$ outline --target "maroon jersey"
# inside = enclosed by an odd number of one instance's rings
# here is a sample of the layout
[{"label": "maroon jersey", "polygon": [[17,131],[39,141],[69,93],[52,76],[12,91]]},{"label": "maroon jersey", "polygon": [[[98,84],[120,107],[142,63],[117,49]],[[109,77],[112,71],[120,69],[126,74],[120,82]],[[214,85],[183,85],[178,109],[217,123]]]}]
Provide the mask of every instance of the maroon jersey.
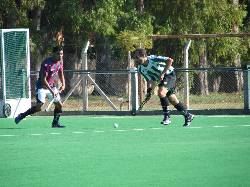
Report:
[{"label": "maroon jersey", "polygon": [[44,84],[43,86],[42,83],[41,78],[45,76],[47,81],[51,88],[55,86],[55,82],[57,79],[58,73],[59,71],[63,71],[63,62],[61,61],[55,61],[51,58],[46,58],[48,59],[44,60],[42,64],[40,69],[39,76],[37,83],[37,88],[46,88]]}]

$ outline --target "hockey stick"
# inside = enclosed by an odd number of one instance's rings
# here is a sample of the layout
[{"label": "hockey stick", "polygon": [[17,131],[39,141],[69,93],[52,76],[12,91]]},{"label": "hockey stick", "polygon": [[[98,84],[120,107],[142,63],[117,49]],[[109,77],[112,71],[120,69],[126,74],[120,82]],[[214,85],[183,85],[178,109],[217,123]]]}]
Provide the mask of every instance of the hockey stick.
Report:
[{"label": "hockey stick", "polygon": [[138,109],[138,111],[141,111],[144,105],[151,99],[151,94],[150,96],[146,96],[140,105]]},{"label": "hockey stick", "polygon": [[142,109],[145,104],[151,99],[151,95],[147,96],[146,96],[139,106],[140,107],[136,110],[138,111],[133,112],[133,110],[131,114],[134,116],[138,114]]},{"label": "hockey stick", "polygon": [[[48,112],[54,102],[56,98],[55,96],[50,102],[45,110],[47,112]],[[60,91],[59,90],[57,94],[60,94],[62,92]],[[62,104],[60,100],[59,102]]]},{"label": "hockey stick", "polygon": [[47,112],[48,112],[54,102],[55,98],[53,98],[50,102],[45,110]]},{"label": "hockey stick", "polygon": [[[152,96],[152,92],[150,95],[146,94],[146,96],[140,105],[137,111],[138,112],[142,110],[144,106],[151,98]],[[152,86],[152,90],[151,90],[153,93],[156,87],[157,85],[158,87],[158,82],[154,83],[154,85]]]}]

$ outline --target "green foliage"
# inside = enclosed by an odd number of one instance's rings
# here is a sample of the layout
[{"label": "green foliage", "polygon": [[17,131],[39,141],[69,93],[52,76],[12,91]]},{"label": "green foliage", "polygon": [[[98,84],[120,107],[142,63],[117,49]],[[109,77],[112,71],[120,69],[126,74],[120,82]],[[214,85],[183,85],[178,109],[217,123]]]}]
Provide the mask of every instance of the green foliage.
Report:
[{"label": "green foliage", "polygon": [[153,17],[150,15],[145,13],[141,14],[139,13],[135,10],[132,10],[128,12],[122,12],[122,13],[118,21],[119,27],[118,33],[116,37],[118,41],[123,47],[126,51],[133,51],[138,47],[143,47],[149,49],[153,48],[152,47],[152,40],[148,37],[147,36],[153,33]]},{"label": "green foliage", "polygon": [[133,51],[137,48],[139,47],[143,47],[147,49],[153,48],[152,47],[152,40],[148,38],[145,34],[141,32],[131,31],[122,31],[117,35],[117,39],[126,51]]},{"label": "green foliage", "polygon": [[87,16],[89,24],[90,30],[91,30],[105,36],[106,35],[114,35],[115,33],[115,28],[117,24],[118,16],[120,13],[120,7],[123,2],[124,4],[124,1],[104,0],[106,1],[102,0],[100,2],[99,0],[95,8],[91,10]]},{"label": "green foliage", "polygon": [[[204,1],[192,0],[180,1],[182,0],[163,2],[159,0],[155,0],[148,8],[149,10],[156,17],[154,25],[156,34],[179,34],[202,33],[229,33],[233,31],[233,27],[237,27],[241,31],[244,17],[246,16],[245,6],[241,5],[236,6],[226,0],[216,1],[218,0],[208,0]],[[192,42],[190,58],[193,65],[198,64],[200,56],[205,52],[205,48],[209,52],[208,57],[208,61],[212,61],[214,66],[218,64],[229,65],[233,64],[227,62],[233,59],[239,54],[245,54],[247,51],[247,47],[244,43],[244,39],[234,38],[224,38],[222,39],[212,39],[196,41]],[[179,41],[168,43],[174,45],[177,49],[179,46]],[[160,45],[166,45],[166,42],[156,42]],[[164,48],[167,51],[171,51],[172,45],[168,49]],[[182,56],[181,50],[177,56]],[[182,43],[186,41],[185,40],[180,42]],[[161,6],[158,6],[159,2]]]},{"label": "green foliage", "polygon": [[[16,22],[16,27],[25,27],[30,28],[32,32],[31,39],[34,49],[43,47],[48,48],[56,32],[63,27],[65,36],[66,44],[78,47],[83,45],[83,42],[90,37],[97,37],[109,38],[112,43],[119,43],[125,51],[133,50],[140,45],[150,50],[153,45],[151,40],[146,36],[152,34],[179,34],[202,33],[228,33],[233,32],[233,28],[237,28],[240,31],[250,32],[249,21],[242,22],[246,16],[246,7],[247,1],[241,1],[241,5],[234,5],[231,1],[225,0],[178,0],[174,1],[150,0],[143,0],[145,9],[141,12],[137,11],[138,0],[102,0],[94,1],[64,0],[52,0],[48,1],[42,0],[24,0],[20,1],[10,0],[0,0],[0,27],[4,29],[10,18],[10,14]],[[206,49],[208,52],[208,61],[212,62],[211,66],[224,65],[232,65],[231,61],[240,53],[245,59],[249,59],[249,40],[237,38],[224,38],[222,39],[211,39],[195,41],[191,43],[190,57],[194,67],[197,65],[200,57]],[[154,52],[158,54],[167,54],[179,59],[182,58],[182,49],[186,40],[176,40],[154,41]],[[34,29],[34,18],[29,14],[38,9],[42,10],[41,28],[40,32]]]},{"label": "green foliage", "polygon": [[27,10],[36,8],[40,7],[38,8],[43,8],[45,5],[45,1],[43,0],[23,0],[22,2],[22,6],[25,11],[25,9]]}]

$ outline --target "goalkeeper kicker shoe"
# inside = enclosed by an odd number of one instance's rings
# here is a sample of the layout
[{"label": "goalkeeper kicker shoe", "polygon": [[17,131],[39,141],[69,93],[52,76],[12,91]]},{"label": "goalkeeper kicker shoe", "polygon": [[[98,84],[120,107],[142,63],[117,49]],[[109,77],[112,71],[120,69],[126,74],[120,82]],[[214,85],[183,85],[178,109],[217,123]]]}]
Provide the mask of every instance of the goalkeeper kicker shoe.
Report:
[{"label": "goalkeeper kicker shoe", "polygon": [[171,122],[170,117],[167,115],[165,115],[161,123],[161,124],[165,125],[169,125]]},{"label": "goalkeeper kicker shoe", "polygon": [[185,125],[184,123],[183,127],[189,127],[190,126],[193,119],[194,119],[194,115],[189,113],[189,115],[188,113],[185,117]]}]

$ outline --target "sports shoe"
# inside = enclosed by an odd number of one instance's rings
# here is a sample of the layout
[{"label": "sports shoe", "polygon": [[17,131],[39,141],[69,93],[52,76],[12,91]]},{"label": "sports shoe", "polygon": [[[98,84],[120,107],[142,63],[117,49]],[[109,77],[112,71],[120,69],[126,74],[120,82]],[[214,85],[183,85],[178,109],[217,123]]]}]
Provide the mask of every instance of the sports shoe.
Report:
[{"label": "sports shoe", "polygon": [[165,115],[161,123],[161,124],[165,125],[169,125],[171,122],[170,117],[167,115]]},{"label": "sports shoe", "polygon": [[52,128],[64,128],[65,126],[60,124],[59,122],[55,123],[52,123]]},{"label": "sports shoe", "polygon": [[187,127],[191,125],[191,121],[194,119],[194,115],[189,113],[189,115],[188,113],[185,117],[185,125],[184,123],[183,127]]},{"label": "sports shoe", "polygon": [[15,123],[17,124],[24,118],[22,114],[19,114],[15,119]]}]

